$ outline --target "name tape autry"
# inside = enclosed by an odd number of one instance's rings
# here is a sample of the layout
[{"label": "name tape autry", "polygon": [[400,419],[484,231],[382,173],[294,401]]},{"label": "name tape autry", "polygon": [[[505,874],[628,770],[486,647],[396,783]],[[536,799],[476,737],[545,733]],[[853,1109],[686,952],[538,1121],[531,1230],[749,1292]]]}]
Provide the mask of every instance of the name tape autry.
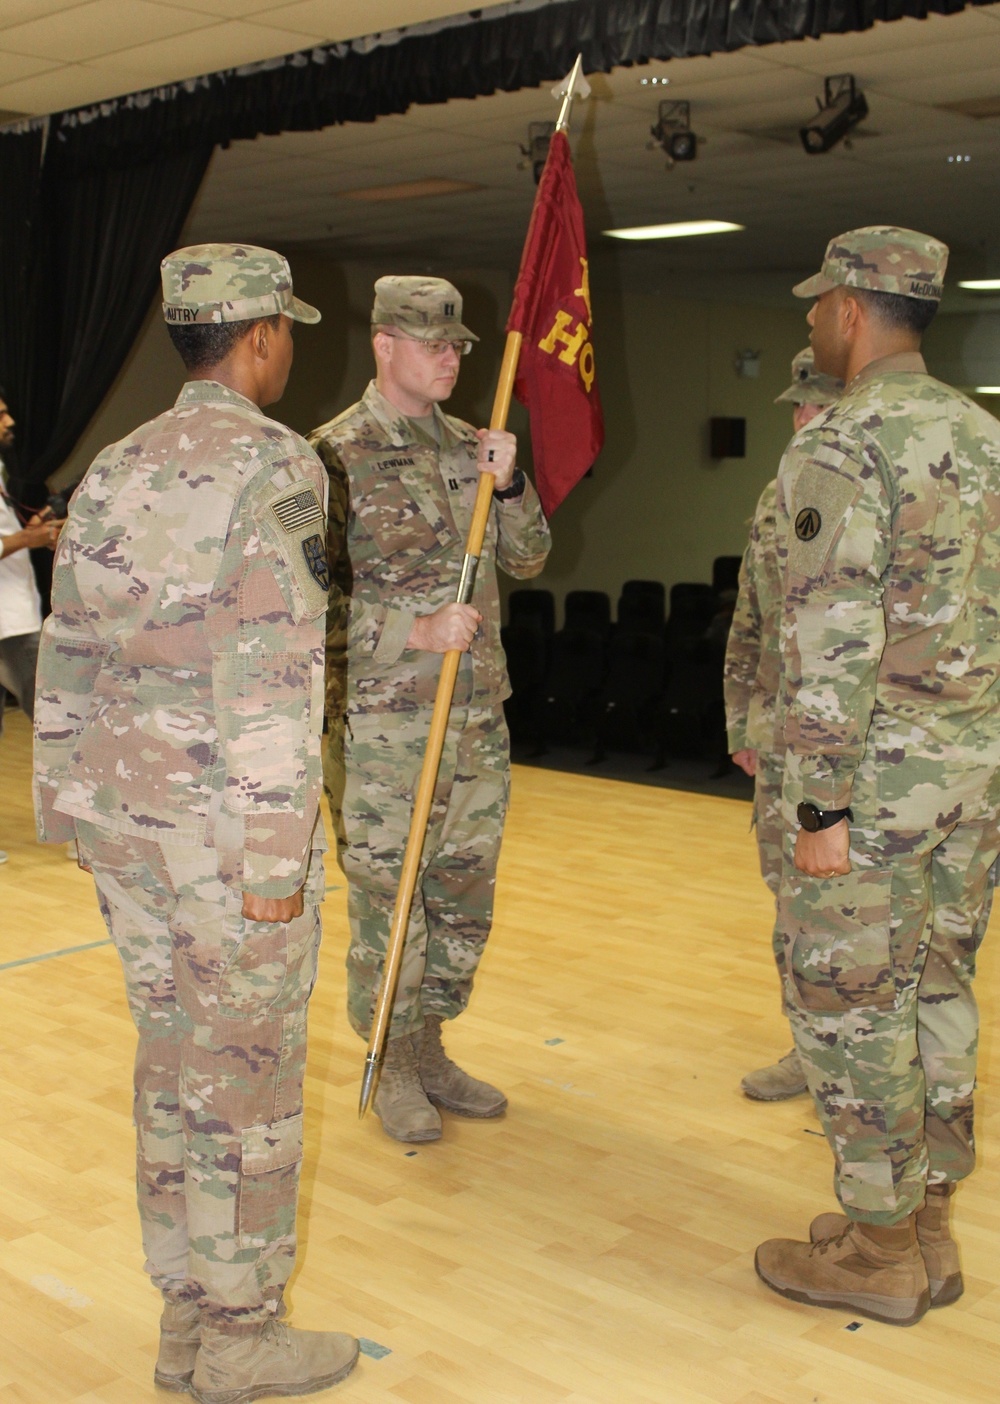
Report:
[{"label": "name tape autry", "polygon": [[324,513],[320,502],[314,490],[310,487],[291,494],[272,504],[271,509],[285,533],[294,533],[311,524],[324,521]]}]

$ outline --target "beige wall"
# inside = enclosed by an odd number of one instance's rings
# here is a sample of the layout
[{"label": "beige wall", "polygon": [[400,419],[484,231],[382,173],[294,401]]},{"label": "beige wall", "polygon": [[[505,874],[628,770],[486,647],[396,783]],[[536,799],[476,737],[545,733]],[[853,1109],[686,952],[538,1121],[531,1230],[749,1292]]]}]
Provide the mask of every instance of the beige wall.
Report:
[{"label": "beige wall", "polygon": [[[605,406],[607,440],[592,477],[579,485],[553,519],[554,546],[548,567],[533,584],[553,590],[559,601],[570,588],[603,589],[616,600],[624,579],[635,577],[675,581],[710,579],[714,556],[741,553],[757,496],[775,470],[791,432],[791,407],[772,403],[789,381],[789,360],[806,342],[805,308],[778,309],[679,299],[647,289],[621,287],[615,260],[596,257],[592,272],[599,382]],[[291,251],[296,290],[323,310],[323,323],[296,329],[296,359],[286,395],[273,414],[306,432],[359,398],[372,369],[368,325],[372,283],[385,265],[343,263]],[[74,482],[101,448],[172,403],[184,375],[156,307],[152,311],[131,358],[59,479]],[[477,423],[488,422],[512,280],[507,271],[449,270],[465,295],[467,320],[483,338],[466,362],[450,410]],[[932,327],[925,346],[931,371],[954,383],[968,385],[987,373],[995,345],[1000,369],[1000,314],[940,317]],[[711,416],[743,416],[747,422],[747,457],[714,461],[709,457],[708,422]],[[738,349],[761,351],[759,379],[740,379],[732,364]],[[526,415],[516,404],[510,422],[524,442],[523,460],[530,463]]]}]

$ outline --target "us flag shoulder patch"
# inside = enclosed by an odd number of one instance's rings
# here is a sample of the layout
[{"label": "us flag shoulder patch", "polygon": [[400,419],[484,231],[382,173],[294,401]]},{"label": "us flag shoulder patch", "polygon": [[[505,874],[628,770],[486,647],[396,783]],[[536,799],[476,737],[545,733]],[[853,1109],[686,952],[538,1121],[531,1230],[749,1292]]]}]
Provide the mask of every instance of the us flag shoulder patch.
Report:
[{"label": "us flag shoulder patch", "polygon": [[285,533],[295,533],[311,524],[324,522],[323,509],[316,493],[310,486],[291,494],[271,504],[271,509]]}]

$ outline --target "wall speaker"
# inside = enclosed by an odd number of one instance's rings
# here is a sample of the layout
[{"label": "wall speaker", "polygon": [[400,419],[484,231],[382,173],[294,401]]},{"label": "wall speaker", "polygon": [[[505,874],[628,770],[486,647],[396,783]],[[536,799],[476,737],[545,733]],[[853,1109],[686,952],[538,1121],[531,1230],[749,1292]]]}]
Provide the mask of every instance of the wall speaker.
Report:
[{"label": "wall speaker", "polygon": [[746,418],[712,417],[710,421],[710,455],[712,459],[735,458],[744,458],[746,454]]}]

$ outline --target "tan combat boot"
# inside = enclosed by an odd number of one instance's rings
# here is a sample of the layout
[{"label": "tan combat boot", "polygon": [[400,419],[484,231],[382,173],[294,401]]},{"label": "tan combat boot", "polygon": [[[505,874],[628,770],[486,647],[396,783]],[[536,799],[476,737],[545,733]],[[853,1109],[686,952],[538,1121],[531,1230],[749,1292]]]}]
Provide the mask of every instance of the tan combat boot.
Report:
[{"label": "tan combat boot", "polygon": [[272,1317],[252,1330],[230,1334],[203,1324],[201,1344],[190,1386],[190,1394],[200,1404],[245,1404],[266,1396],[296,1396],[316,1392],[338,1383],[355,1367],[360,1345],[354,1337],[340,1333],[297,1330]]},{"label": "tan combat boot", "polygon": [[419,1143],[440,1139],[442,1132],[441,1116],[430,1103],[423,1087],[411,1036],[403,1036],[387,1041],[385,1059],[373,1105],[387,1135],[403,1143]]},{"label": "tan combat boot", "polygon": [[[917,1239],[928,1276],[931,1308],[950,1305],[961,1296],[964,1290],[958,1247],[950,1232],[949,1199],[955,1188],[955,1183],[928,1185],[924,1203],[916,1213]],[[810,1226],[810,1235],[813,1242],[844,1232],[849,1222],[846,1216],[835,1213],[825,1213],[815,1218]]]},{"label": "tan combat boot", "polygon": [[161,1317],[159,1350],[154,1372],[154,1383],[160,1388],[177,1392],[187,1392],[194,1368],[201,1337],[199,1308],[194,1302],[172,1300],[166,1296]]},{"label": "tan combat boot", "polygon": [[797,1050],[793,1049],[776,1063],[749,1073],[741,1081],[741,1088],[746,1096],[754,1100],[767,1101],[785,1100],[807,1091],[807,1082]]},{"label": "tan combat boot", "polygon": [[838,1308],[890,1324],[910,1326],[923,1317],[930,1304],[928,1278],[916,1237],[915,1214],[887,1228],[854,1221],[840,1234],[812,1243],[778,1239],[767,1241],[758,1248],[754,1267],[763,1281],[779,1295],[812,1305]]},{"label": "tan combat boot", "polygon": [[473,1078],[462,1070],[446,1055],[441,1038],[442,1019],[437,1016],[425,1016],[424,1027],[412,1036],[415,1049],[418,1055],[420,1079],[427,1096],[431,1102],[461,1116],[484,1119],[499,1116],[507,1107],[507,1099],[501,1091],[484,1081]]}]

